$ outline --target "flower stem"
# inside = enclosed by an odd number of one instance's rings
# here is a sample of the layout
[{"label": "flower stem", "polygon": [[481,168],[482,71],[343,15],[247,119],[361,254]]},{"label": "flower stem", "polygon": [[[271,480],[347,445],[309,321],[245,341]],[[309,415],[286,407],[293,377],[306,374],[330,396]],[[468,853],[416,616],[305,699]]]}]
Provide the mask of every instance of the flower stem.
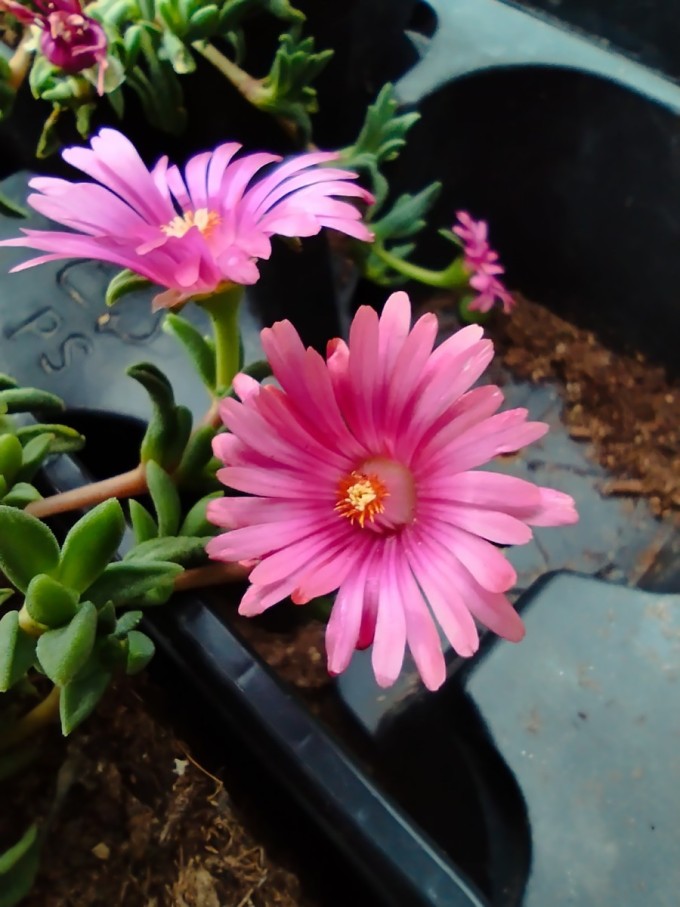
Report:
[{"label": "flower stem", "polygon": [[243,286],[233,285],[226,289],[202,300],[200,304],[209,315],[213,328],[216,356],[216,395],[221,396],[231,388],[233,379],[240,367],[239,304],[243,294]]},{"label": "flower stem", "polygon": [[22,742],[55,721],[58,717],[60,690],[55,686],[43,700],[25,715],[0,738],[0,751],[6,750]]},{"label": "flower stem", "polygon": [[248,569],[236,563],[219,563],[186,570],[174,579],[174,590],[178,592],[215,586],[232,582],[237,582],[245,580],[249,573]]},{"label": "flower stem", "polygon": [[219,51],[213,44],[203,41],[195,41],[191,46],[225,76],[230,83],[234,86],[245,99],[257,107],[262,91],[262,81],[252,76]]},{"label": "flower stem", "polygon": [[27,513],[40,518],[45,518],[64,512],[80,509],[98,504],[113,497],[124,498],[129,497],[146,492],[147,486],[144,466],[140,464],[131,471],[97,482],[47,497],[41,500],[30,503],[25,509]]},{"label": "flower stem", "polygon": [[445,289],[456,289],[466,286],[468,282],[468,275],[464,268],[462,256],[457,258],[443,270],[436,271],[419,266],[393,255],[385,249],[380,242],[376,242],[371,248],[372,252],[395,271],[410,279],[429,286]]}]

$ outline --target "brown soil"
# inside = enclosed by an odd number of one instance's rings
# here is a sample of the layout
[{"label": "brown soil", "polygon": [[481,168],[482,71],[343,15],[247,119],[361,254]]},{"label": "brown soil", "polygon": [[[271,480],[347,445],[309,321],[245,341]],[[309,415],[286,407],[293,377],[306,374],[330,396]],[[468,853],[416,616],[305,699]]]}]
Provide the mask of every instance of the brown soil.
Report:
[{"label": "brown soil", "polygon": [[25,804],[47,803],[52,794],[57,765],[65,758],[60,779],[71,785],[45,846],[39,879],[30,896],[23,902],[26,907],[207,907],[306,907],[312,903],[305,897],[295,874],[270,856],[221,781],[200,767],[170,729],[170,722],[158,721],[144,702],[159,696],[148,683],[136,678],[136,684],[123,684],[107,697],[94,717],[63,745],[55,744],[56,732],[50,740],[47,759],[40,763],[40,770],[3,784],[0,842],[5,843],[16,837],[17,830],[32,819]]},{"label": "brown soil", "polygon": [[558,381],[562,387],[565,405],[563,418],[572,437],[592,442],[597,460],[612,473],[612,478],[602,489],[604,493],[646,497],[657,516],[680,510],[680,384],[669,381],[664,368],[647,362],[641,354],[613,353],[601,344],[591,331],[578,328],[541,306],[520,298],[511,318],[505,320],[499,340],[499,348],[505,365],[516,375],[535,382]]}]

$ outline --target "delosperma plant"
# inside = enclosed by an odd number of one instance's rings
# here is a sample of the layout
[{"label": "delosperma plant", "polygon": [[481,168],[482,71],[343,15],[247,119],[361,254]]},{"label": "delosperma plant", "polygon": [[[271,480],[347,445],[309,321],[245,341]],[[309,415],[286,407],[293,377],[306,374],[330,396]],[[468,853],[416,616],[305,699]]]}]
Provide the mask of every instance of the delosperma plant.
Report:
[{"label": "delosperma plant", "polygon": [[[24,422],[17,413],[61,411],[62,401],[41,390],[17,388],[9,377],[0,376],[0,567],[5,578],[0,609],[0,771],[20,767],[32,738],[58,717],[65,735],[87,718],[115,676],[139,672],[153,655],[153,644],[138,626],[146,607],[167,603],[174,592],[249,578],[240,613],[255,616],[289,597],[298,604],[334,594],[326,635],[329,672],[344,671],[355,649],[371,646],[375,679],[382,687],[395,683],[408,647],[426,687],[434,691],[446,681],[446,666],[438,626],[456,653],[470,657],[479,646],[478,624],[516,643],[524,634],[523,624],[506,595],[517,577],[498,545],[525,544],[532,536],[531,526],[562,526],[577,520],[573,502],[565,493],[483,469],[496,455],[515,452],[548,430],[521,409],[503,411],[500,388],[477,383],[493,357],[493,346],[476,324],[460,330],[435,348],[437,318],[428,313],[412,324],[410,299],[401,291],[388,297],[381,315],[363,306],[352,320],[348,341],[332,340],[325,356],[304,347],[294,326],[285,320],[261,332],[267,363],[241,363],[238,313],[244,286],[258,281],[258,260],[275,253],[275,236],[300,239],[330,228],[359,246],[365,261],[379,226],[365,221],[375,197],[333,153],[309,152],[282,161],[270,153],[243,153],[232,142],[191,158],[182,171],[164,157],[149,171],[128,138],[105,128],[84,148],[67,149],[63,157],[90,177],[91,183],[44,177],[33,179],[29,205],[58,223],[59,230],[25,230],[0,245],[39,251],[13,270],[74,257],[110,262],[125,269],[109,287],[108,302],[116,305],[130,289],[153,282],[166,328],[181,343],[207,389],[206,416],[195,424],[189,411],[176,403],[171,382],[157,367],[143,363],[128,372],[148,390],[152,412],[134,470],[44,499],[32,482],[46,455],[77,451],[86,440],[57,421]],[[510,310],[496,254],[489,247],[485,226],[460,213],[453,235],[464,244],[446,279],[479,294],[479,310],[498,300]],[[33,827],[3,859],[4,875],[21,897],[33,878],[23,857],[41,847],[42,835]],[[199,304],[209,315],[213,333],[205,338],[181,314],[189,304]],[[70,512],[77,520],[60,540],[43,519]],[[123,553],[121,543],[128,522],[135,540]]]}]

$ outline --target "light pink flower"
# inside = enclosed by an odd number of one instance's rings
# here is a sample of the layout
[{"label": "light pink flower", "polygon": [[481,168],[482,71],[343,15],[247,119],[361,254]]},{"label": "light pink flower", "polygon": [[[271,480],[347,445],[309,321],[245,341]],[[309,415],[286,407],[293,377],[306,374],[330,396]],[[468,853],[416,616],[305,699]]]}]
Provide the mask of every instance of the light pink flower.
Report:
[{"label": "light pink flower", "polygon": [[276,155],[261,152],[234,159],[241,146],[232,142],[189,159],[183,174],[163,157],[150,172],[129,140],[114,129],[102,129],[89,148],[74,147],[64,150],[62,157],[98,182],[77,184],[59,178],[37,177],[29,183],[39,194],[29,195],[28,203],[42,214],[78,232],[23,230],[25,236],[0,242],[0,246],[23,246],[49,253],[19,265],[14,272],[50,261],[71,258],[86,258],[110,262],[133,271],[168,289],[154,299],[154,307],[174,306],[191,298],[211,295],[224,284],[253,284],[259,276],[256,260],[270,257],[272,234],[299,238],[316,234],[325,226],[365,241],[373,239],[357,208],[340,195],[371,203],[372,195],[355,183],[356,173],[320,165],[335,159],[334,153],[318,152],[295,156],[254,180],[257,173],[282,159]]},{"label": "light pink flower", "polygon": [[498,277],[504,273],[504,269],[498,260],[498,255],[490,246],[488,240],[488,224],[484,221],[475,221],[466,211],[458,211],[456,214],[457,222],[451,229],[462,240],[465,268],[472,275],[469,280],[470,286],[480,294],[469,305],[470,310],[488,312],[497,300],[501,303],[506,314],[510,313],[515,303],[512,296]]},{"label": "light pink flower", "polygon": [[523,624],[504,593],[516,582],[516,572],[496,545],[524,544],[533,536],[530,527],[568,524],[577,520],[573,500],[566,494],[516,478],[478,469],[498,454],[513,452],[544,435],[548,425],[528,421],[525,408],[498,413],[503,397],[497,386],[472,387],[492,359],[494,347],[477,324],[462,329],[433,351],[438,325],[434,314],[426,314],[410,329],[411,306],[405,292],[390,296],[380,319],[370,307],[360,308],[350,328],[349,346],[340,339],[330,343],[326,361],[312,349],[305,350],[295,329],[285,320],[262,332],[262,343],[280,387],[261,385],[241,374],[233,382],[241,401],[224,399],[220,413],[229,432],[216,436],[213,451],[226,465],[217,475],[223,483],[247,496],[228,496],[209,505],[210,521],[228,530],[207,544],[211,558],[255,564],[239,612],[254,616],[290,595],[298,604],[339,589],[326,634],[329,672],[337,674],[346,669],[354,649],[373,644],[372,661],[378,684],[388,686],[398,677],[407,644],[428,689],[437,689],[445,679],[445,664],[435,619],[459,655],[471,656],[479,646],[475,619],[511,641],[523,638]]},{"label": "light pink flower", "polygon": [[99,64],[99,94],[103,93],[103,76],[107,63],[107,39],[105,31],[99,22],[83,13],[83,4],[78,0],[35,0],[39,13],[14,0],[0,0],[0,11],[10,13],[25,25],[35,24],[41,28],[40,50],[51,63],[68,73],[76,73]]}]

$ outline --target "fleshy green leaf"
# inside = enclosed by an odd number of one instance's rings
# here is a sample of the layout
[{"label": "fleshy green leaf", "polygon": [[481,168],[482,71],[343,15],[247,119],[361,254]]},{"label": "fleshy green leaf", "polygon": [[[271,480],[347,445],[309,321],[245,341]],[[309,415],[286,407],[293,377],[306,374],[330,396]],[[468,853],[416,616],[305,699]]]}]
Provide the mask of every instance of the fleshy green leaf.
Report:
[{"label": "fleshy green leaf", "polygon": [[5,479],[10,487],[13,483],[22,465],[23,449],[19,439],[14,435],[10,434],[0,435],[0,473]]},{"label": "fleshy green leaf", "polygon": [[16,508],[24,508],[30,503],[41,499],[43,497],[34,486],[25,482],[20,482],[15,484],[11,490],[2,497],[2,504]]},{"label": "fleshy green leaf", "polygon": [[184,318],[169,311],[165,318],[163,328],[166,332],[171,334],[183,345],[203,383],[211,390],[215,390],[216,376],[216,364],[214,352],[198,330]]},{"label": "fleshy green leaf", "polygon": [[142,633],[136,630],[131,630],[127,636],[128,648],[126,672],[129,676],[138,673],[145,668],[155,653],[155,648],[153,643],[149,637]]},{"label": "fleshy green leaf", "polygon": [[56,685],[63,687],[73,679],[88,661],[94,645],[97,626],[97,609],[91,601],[82,603],[80,609],[70,623],[64,627],[44,632],[38,640],[36,652],[41,666],[47,675]]},{"label": "fleshy green leaf", "polygon": [[23,453],[23,462],[18,477],[20,481],[30,482],[41,466],[46,456],[50,453],[53,436],[50,434],[41,434],[29,440],[25,445]]},{"label": "fleshy green leaf", "polygon": [[6,412],[10,413],[38,411],[43,410],[56,410],[61,411],[65,408],[63,401],[55,395],[45,391],[33,388],[12,388],[0,391],[0,407],[7,407]]},{"label": "fleshy green leaf", "polygon": [[59,424],[38,424],[17,428],[16,437],[24,444],[41,435],[48,435],[50,439],[49,452],[54,454],[59,453],[69,453],[81,450],[85,443],[85,438],[77,431],[71,427]]},{"label": "fleshy green leaf", "polygon": [[129,507],[130,518],[137,545],[152,539],[158,538],[158,527],[154,519],[145,507],[134,500],[129,500]]},{"label": "fleshy green leaf", "polygon": [[218,491],[209,494],[203,497],[193,505],[187,514],[179,530],[178,535],[183,536],[202,536],[207,537],[215,534],[216,527],[207,520],[206,514],[208,503],[213,500],[216,500],[222,497],[222,492]]},{"label": "fleshy green leaf", "polygon": [[0,567],[7,577],[16,587],[25,592],[32,578],[41,573],[53,573],[59,562],[59,547],[56,539],[48,527],[38,519],[18,509],[0,504]]},{"label": "fleshy green leaf", "polygon": [[126,561],[109,565],[91,587],[86,592],[86,597],[96,604],[102,605],[109,600],[117,606],[135,602],[161,584],[165,590],[168,582],[172,583],[173,578],[182,572],[182,568],[176,564],[161,562],[134,562]]},{"label": "fleshy green leaf", "polygon": [[91,661],[80,673],[61,689],[59,705],[62,731],[63,735],[67,736],[90,715],[105,692],[112,678],[112,673],[95,661]]},{"label": "fleshy green leaf", "polygon": [[28,613],[33,620],[48,627],[53,628],[59,627],[71,621],[78,609],[78,594],[49,576],[42,574],[32,579],[26,592],[25,601],[25,606]]},{"label": "fleshy green leaf", "polygon": [[72,528],[67,535],[62,548],[59,569],[59,578],[64,585],[81,592],[91,585],[102,572],[118,549],[125,530],[125,519],[120,503],[114,498],[101,503],[83,516]]},{"label": "fleshy green leaf", "polygon": [[19,615],[17,611],[9,611],[0,620],[0,692],[5,692],[21,679],[33,663],[35,656],[35,640],[27,636],[21,629],[19,625]]},{"label": "fleshy green leaf", "polygon": [[160,537],[174,535],[179,527],[181,516],[181,505],[178,492],[170,476],[154,460],[149,460],[146,465],[146,477],[149,491],[153,501],[158,520],[158,533]]},{"label": "fleshy green leaf", "polygon": [[149,280],[128,269],[124,269],[112,278],[108,285],[105,296],[105,301],[107,306],[112,306],[125,296],[133,292],[145,289],[152,285]]},{"label": "fleshy green leaf", "polygon": [[204,425],[198,427],[191,436],[186,446],[179,464],[175,472],[178,483],[190,482],[196,479],[212,457],[212,441],[217,431],[212,426]]},{"label": "fleshy green leaf", "polygon": [[18,385],[15,379],[8,375],[4,373],[0,373],[0,390],[4,390],[9,389],[16,388]]},{"label": "fleshy green leaf", "polygon": [[143,543],[130,550],[125,558],[125,562],[156,561],[163,561],[176,563],[185,566],[194,566],[206,560],[205,546],[211,537],[202,537],[171,536],[163,538],[153,539]]},{"label": "fleshy green leaf", "polygon": [[129,632],[135,628],[143,618],[143,612],[138,610],[124,612],[117,621],[114,634],[117,638],[121,639],[127,636]]},{"label": "fleshy green leaf", "polygon": [[17,843],[0,855],[0,907],[14,907],[20,903],[30,890],[35,880],[39,865],[39,839],[37,825],[32,825]]}]

